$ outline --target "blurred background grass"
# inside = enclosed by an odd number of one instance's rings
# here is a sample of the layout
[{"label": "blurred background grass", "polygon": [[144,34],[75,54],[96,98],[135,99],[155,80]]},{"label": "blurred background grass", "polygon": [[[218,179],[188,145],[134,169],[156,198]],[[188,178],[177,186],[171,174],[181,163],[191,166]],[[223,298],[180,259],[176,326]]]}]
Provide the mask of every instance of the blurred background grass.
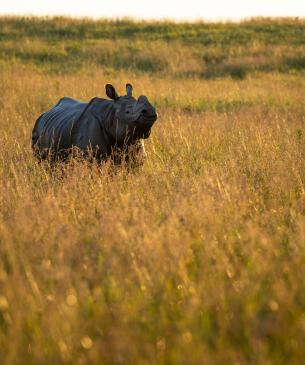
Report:
[{"label": "blurred background grass", "polygon": [[80,68],[101,67],[106,71],[131,70],[138,73],[147,73],[169,75],[175,78],[193,76],[201,78],[211,78],[229,76],[241,79],[254,72],[297,72],[305,69],[305,24],[303,20],[280,19],[276,20],[261,19],[253,20],[239,24],[233,23],[214,24],[212,23],[178,24],[162,22],[158,23],[136,23],[128,20],[114,21],[106,21],[74,20],[63,18],[50,19],[46,18],[1,18],[0,41],[1,39],[0,58],[1,62],[18,63],[35,66],[40,70],[62,74],[77,72]]}]

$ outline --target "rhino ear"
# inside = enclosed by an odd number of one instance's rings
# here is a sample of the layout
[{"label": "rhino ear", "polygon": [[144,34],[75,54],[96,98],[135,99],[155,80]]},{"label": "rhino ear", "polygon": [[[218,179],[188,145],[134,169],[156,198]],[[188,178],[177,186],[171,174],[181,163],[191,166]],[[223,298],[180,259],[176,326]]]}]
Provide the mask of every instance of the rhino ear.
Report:
[{"label": "rhino ear", "polygon": [[126,89],[127,95],[128,97],[132,97],[132,94],[133,88],[131,84],[127,83],[126,85]]},{"label": "rhino ear", "polygon": [[110,99],[117,100],[119,97],[113,85],[110,84],[106,84],[105,88],[106,90],[106,94]]}]

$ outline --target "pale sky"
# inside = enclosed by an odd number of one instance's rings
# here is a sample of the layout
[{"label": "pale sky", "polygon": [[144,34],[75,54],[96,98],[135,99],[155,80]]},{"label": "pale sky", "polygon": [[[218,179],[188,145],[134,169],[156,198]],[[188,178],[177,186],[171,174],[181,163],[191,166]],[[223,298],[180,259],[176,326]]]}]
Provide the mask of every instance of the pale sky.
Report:
[{"label": "pale sky", "polygon": [[151,18],[157,19],[166,18],[178,20],[189,20],[200,19],[215,20],[238,19],[256,16],[292,16],[305,17],[305,0],[211,0],[207,1],[193,0],[172,0],[168,1],[164,0],[0,0],[0,14],[37,15],[55,15],[80,16],[87,16],[96,18],[109,17],[119,18],[122,17],[131,17],[144,19]]}]

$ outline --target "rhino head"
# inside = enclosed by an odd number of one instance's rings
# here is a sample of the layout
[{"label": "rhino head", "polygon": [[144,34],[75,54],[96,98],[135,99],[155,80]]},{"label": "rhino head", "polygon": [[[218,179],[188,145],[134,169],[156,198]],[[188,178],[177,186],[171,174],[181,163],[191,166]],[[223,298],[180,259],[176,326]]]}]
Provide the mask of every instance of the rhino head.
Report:
[{"label": "rhino head", "polygon": [[126,84],[126,95],[119,97],[114,87],[110,84],[106,84],[106,93],[109,98],[113,100],[114,111],[114,115],[108,127],[108,131],[112,137],[119,143],[123,143],[125,142],[129,143],[143,138],[144,139],[148,138],[151,132],[151,129],[154,123],[157,119],[157,114],[155,109],[148,100],[147,97],[142,95],[137,99],[132,96],[133,89],[131,84]]}]

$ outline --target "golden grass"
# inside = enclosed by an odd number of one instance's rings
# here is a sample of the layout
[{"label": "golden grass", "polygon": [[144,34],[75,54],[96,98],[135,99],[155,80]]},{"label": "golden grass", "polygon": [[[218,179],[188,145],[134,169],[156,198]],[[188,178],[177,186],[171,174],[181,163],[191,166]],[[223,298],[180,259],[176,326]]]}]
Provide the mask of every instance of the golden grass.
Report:
[{"label": "golden grass", "polygon": [[[44,74],[28,66],[14,66],[0,69],[0,190],[0,364],[301,364],[304,358],[305,322],[305,196],[304,185],[305,129],[304,104],[305,82],[303,74],[258,74],[239,81],[227,77],[213,80],[190,78],[178,79],[148,74],[135,75],[132,71],[118,72],[111,78],[97,67],[64,76]],[[64,95],[86,100],[91,97],[104,95],[103,84],[110,81],[122,91],[125,81],[133,82],[135,93],[143,93],[159,106],[159,118],[146,145],[148,159],[140,170],[129,172],[123,167],[114,172],[106,165],[100,169],[76,161],[51,173],[35,160],[30,149],[31,130],[37,116]]]}]

